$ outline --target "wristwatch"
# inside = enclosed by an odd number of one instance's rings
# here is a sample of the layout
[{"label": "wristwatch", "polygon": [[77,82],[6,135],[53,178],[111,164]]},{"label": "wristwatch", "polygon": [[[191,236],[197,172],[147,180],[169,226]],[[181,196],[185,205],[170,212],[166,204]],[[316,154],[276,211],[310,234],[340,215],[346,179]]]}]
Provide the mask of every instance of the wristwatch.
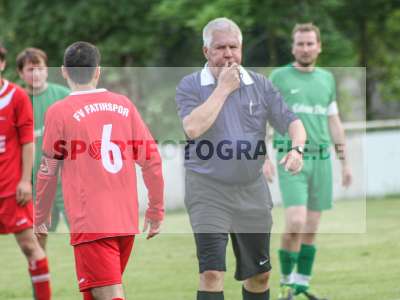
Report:
[{"label": "wristwatch", "polygon": [[299,145],[300,146],[296,146],[289,149],[289,151],[294,150],[296,150],[300,155],[304,155],[304,147]]}]

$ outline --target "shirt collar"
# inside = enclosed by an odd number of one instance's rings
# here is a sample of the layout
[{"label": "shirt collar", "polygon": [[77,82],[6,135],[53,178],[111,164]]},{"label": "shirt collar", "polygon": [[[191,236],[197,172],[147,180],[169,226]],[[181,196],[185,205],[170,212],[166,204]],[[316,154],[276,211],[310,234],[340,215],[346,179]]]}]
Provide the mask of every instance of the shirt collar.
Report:
[{"label": "shirt collar", "polygon": [[0,95],[4,93],[8,87],[9,83],[7,80],[3,79],[3,85],[0,90]]},{"label": "shirt collar", "polygon": [[[215,79],[210,70],[207,63],[206,63],[200,74],[201,86],[204,86],[211,85],[215,84]],[[255,83],[247,71],[241,66],[239,66],[239,68],[241,76],[242,81],[244,85],[250,85]]]},{"label": "shirt collar", "polygon": [[106,92],[107,90],[103,88],[98,88],[100,89],[95,89],[79,91],[71,92],[70,95],[77,95],[88,94],[95,93]]}]

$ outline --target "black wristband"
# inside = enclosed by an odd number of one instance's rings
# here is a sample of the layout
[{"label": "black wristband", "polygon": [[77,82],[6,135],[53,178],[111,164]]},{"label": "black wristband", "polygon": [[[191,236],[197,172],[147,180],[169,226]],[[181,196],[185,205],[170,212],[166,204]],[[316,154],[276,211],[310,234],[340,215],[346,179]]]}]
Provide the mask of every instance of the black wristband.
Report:
[{"label": "black wristband", "polygon": [[304,155],[304,148],[301,146],[297,146],[290,148],[288,152],[293,151],[291,150],[296,150],[299,154]]}]

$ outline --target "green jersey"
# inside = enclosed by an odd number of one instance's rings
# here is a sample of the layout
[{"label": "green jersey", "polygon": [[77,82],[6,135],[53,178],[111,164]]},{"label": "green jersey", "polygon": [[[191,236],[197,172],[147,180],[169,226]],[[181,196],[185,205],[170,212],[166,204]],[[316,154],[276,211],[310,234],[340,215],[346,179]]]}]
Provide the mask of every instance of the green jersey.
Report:
[{"label": "green jersey", "polygon": [[[291,64],[275,70],[271,73],[270,78],[273,84],[277,87],[284,98],[286,103],[296,115],[300,118],[303,123],[307,133],[307,141],[308,149],[315,150],[328,147],[331,143],[327,116],[337,114],[336,97],[336,85],[334,77],[330,72],[318,67],[311,72],[304,72],[300,71]],[[281,144],[285,150],[290,141],[288,135],[282,136],[275,132],[274,137],[274,147],[279,149]]]},{"label": "green jersey", "polygon": [[70,92],[66,87],[56,84],[52,83],[48,83],[47,89],[41,93],[37,95],[32,96],[32,102],[34,113],[34,122],[35,144],[35,157],[33,171],[33,177],[34,185],[36,182],[36,175],[38,170],[40,166],[40,162],[42,155],[42,147],[44,126],[44,122],[45,114],[47,110],[53,103],[66,97]]}]

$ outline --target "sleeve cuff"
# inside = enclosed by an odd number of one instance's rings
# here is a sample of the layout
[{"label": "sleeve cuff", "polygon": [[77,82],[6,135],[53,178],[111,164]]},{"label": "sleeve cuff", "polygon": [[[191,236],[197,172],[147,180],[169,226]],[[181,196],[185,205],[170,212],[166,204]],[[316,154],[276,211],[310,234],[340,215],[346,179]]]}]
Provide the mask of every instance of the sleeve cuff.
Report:
[{"label": "sleeve cuff", "polygon": [[164,218],[164,213],[165,215],[164,209],[160,210],[161,209],[155,209],[149,208],[148,210],[147,208],[146,215],[145,213],[146,218],[157,221],[162,221]]},{"label": "sleeve cuff", "polygon": [[334,101],[333,102],[332,101],[328,107],[327,114],[328,116],[337,115],[339,114],[338,105],[337,107],[337,103],[338,102]]},{"label": "sleeve cuff", "polygon": [[23,145],[31,143],[35,143],[34,142],[33,136],[31,137],[24,137],[26,138],[22,137],[20,139],[20,144]]}]

